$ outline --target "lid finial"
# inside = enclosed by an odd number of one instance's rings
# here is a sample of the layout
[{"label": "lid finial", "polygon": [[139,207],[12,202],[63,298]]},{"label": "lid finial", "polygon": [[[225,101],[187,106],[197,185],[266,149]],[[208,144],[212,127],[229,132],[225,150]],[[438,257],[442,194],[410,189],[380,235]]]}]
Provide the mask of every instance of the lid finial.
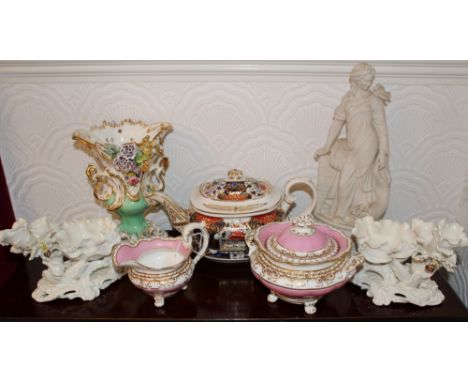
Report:
[{"label": "lid finial", "polygon": [[228,180],[237,181],[242,180],[244,175],[242,171],[238,169],[232,169],[228,171]]},{"label": "lid finial", "polygon": [[302,215],[294,218],[290,219],[292,223],[291,231],[299,235],[313,235],[315,232],[315,224],[313,219],[312,216],[308,215]]}]

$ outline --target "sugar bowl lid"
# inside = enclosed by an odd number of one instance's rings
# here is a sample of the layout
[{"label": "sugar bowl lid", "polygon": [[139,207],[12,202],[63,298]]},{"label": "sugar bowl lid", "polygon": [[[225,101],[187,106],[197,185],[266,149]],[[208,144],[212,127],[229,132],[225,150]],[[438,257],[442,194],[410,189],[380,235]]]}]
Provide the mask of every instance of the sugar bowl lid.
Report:
[{"label": "sugar bowl lid", "polygon": [[199,212],[214,216],[249,216],[256,213],[266,213],[271,211],[276,208],[281,199],[281,195],[269,182],[249,177],[245,177],[242,171],[238,169],[232,169],[228,171],[226,178],[217,179],[203,183],[192,194],[190,200],[192,207]]},{"label": "sugar bowl lid", "polygon": [[[326,225],[315,223],[310,215],[295,217],[288,224],[272,223],[273,227],[266,228],[262,227],[260,229],[270,230],[265,236],[260,231],[261,244],[266,248],[266,252],[275,262],[302,265],[317,264],[336,260],[347,253],[350,248],[350,240],[340,232]],[[274,226],[276,224],[277,230]]]}]

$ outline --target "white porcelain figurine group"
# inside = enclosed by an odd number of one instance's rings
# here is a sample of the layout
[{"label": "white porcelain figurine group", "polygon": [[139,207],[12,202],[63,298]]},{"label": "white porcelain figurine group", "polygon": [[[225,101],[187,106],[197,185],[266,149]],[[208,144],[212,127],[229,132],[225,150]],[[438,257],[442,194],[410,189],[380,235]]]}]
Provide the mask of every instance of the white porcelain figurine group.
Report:
[{"label": "white porcelain figurine group", "polygon": [[[77,131],[72,135],[78,146],[93,154],[97,164],[88,166],[86,173],[93,187],[95,196],[105,208],[120,216],[119,226],[110,218],[89,219],[53,224],[44,217],[29,224],[21,218],[8,230],[0,231],[0,245],[11,245],[11,252],[24,254],[32,259],[39,257],[47,267],[32,296],[36,301],[43,302],[59,298],[93,300],[105,288],[125,274],[135,286],[152,296],[156,307],[163,307],[166,298],[188,287],[196,265],[203,256],[215,261],[228,263],[248,261],[253,275],[270,291],[266,298],[271,304],[279,299],[304,306],[306,314],[314,314],[319,299],[350,281],[363,289],[376,305],[405,302],[421,306],[441,304],[444,297],[431,277],[440,267],[452,272],[456,264],[455,248],[468,245],[468,239],[459,224],[440,221],[436,223],[413,219],[410,224],[381,219],[387,207],[390,189],[390,175],[388,165],[389,148],[384,106],[390,101],[390,95],[381,85],[371,86],[375,76],[374,68],[364,63],[354,66],[350,76],[350,88],[336,110],[325,146],[314,153],[319,165],[317,189],[311,180],[303,178],[290,179],[283,193],[267,181],[248,177],[239,169],[231,169],[226,177],[204,182],[192,192],[189,209],[181,207],[164,192],[164,177],[170,161],[164,154],[164,138],[173,128],[168,122],[151,125],[139,121],[106,122],[87,131]],[[145,218],[145,213],[153,207],[162,207],[180,236],[172,238]],[[299,217],[286,219],[295,202],[291,192],[298,185],[310,193],[311,203]],[[344,127],[346,138],[338,138]]]}]

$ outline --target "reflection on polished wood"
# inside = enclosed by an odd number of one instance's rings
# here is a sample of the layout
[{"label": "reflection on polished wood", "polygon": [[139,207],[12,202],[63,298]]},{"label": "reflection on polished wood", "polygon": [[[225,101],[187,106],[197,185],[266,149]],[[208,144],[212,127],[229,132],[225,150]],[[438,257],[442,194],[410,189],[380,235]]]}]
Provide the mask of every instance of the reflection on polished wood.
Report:
[{"label": "reflection on polished wood", "polygon": [[222,321],[270,320],[274,321],[317,320],[411,320],[415,321],[434,320],[468,320],[468,312],[451,288],[441,277],[435,277],[446,299],[441,305],[433,307],[418,307],[407,304],[393,304],[387,307],[376,307],[361,289],[353,285],[349,284],[325,297],[317,303],[317,313],[312,316],[305,314],[302,306],[279,301],[273,304],[267,302],[268,291],[251,274],[248,263],[240,264],[221,264],[202,259],[198,265],[187,290],[178,292],[175,296],[168,298],[163,308],[154,307],[153,298],[134,287],[126,276],[102,292],[100,296],[92,301],[70,300],[58,300],[46,303],[37,303],[31,297],[31,293],[34,289],[43,268],[40,260],[27,261],[19,255],[10,255],[18,264],[11,278],[0,289],[0,320],[31,320],[35,321],[50,320],[158,320],[173,321],[184,320],[207,321],[211,320]]}]

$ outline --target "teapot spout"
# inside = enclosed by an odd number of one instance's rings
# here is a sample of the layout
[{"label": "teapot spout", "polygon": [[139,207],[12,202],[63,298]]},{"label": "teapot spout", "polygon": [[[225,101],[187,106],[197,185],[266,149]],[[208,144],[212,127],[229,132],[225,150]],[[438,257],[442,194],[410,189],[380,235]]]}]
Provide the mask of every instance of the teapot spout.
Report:
[{"label": "teapot spout", "polygon": [[185,209],[178,205],[176,201],[167,195],[163,192],[155,192],[145,198],[148,203],[152,206],[161,205],[167,214],[172,226],[178,231],[182,233],[184,226],[190,223],[190,216],[189,211]]}]

